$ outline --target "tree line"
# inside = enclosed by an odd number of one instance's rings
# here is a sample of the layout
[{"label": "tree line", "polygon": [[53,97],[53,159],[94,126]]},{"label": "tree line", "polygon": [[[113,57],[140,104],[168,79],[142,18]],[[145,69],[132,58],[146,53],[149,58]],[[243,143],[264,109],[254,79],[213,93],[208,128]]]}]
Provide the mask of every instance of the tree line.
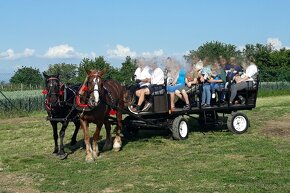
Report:
[{"label": "tree line", "polygon": [[[80,83],[84,81],[86,76],[86,69],[97,69],[104,70],[105,72],[104,78],[107,79],[111,78],[117,80],[123,84],[128,85],[132,84],[132,76],[137,68],[136,59],[132,59],[129,55],[122,64],[120,68],[113,67],[112,65],[105,60],[103,56],[100,56],[92,59],[85,58],[81,61],[79,65],[75,64],[68,64],[64,63],[50,64],[47,70],[43,72],[49,75],[55,75],[59,74],[61,81],[67,84],[71,84]],[[18,69],[11,78],[10,81],[11,84],[36,85],[43,84],[44,79],[39,69],[30,67],[23,66],[23,67]]]},{"label": "tree line", "polygon": [[[284,48],[276,51],[271,45],[255,44],[248,44],[240,51],[235,45],[214,41],[206,42],[195,50],[191,50],[184,58],[190,63],[192,58],[198,58],[202,59],[207,57],[212,61],[222,56],[227,59],[231,57],[236,57],[241,62],[245,59],[253,58],[255,60],[260,72],[260,77],[263,82],[290,81],[290,50]],[[86,76],[86,69],[101,69],[106,71],[104,78],[112,78],[124,84],[128,85],[132,83],[131,77],[137,67],[136,60],[128,56],[122,64],[120,68],[113,67],[112,65],[105,60],[103,56],[100,56],[93,59],[85,58],[78,64],[69,64],[63,63],[51,64],[46,72],[48,74],[59,74],[63,83],[72,84],[82,82]],[[33,84],[38,85],[43,82],[42,74],[37,68],[27,67],[22,67],[17,70],[10,80],[10,83],[17,84],[21,83],[25,85],[29,85]]]}]

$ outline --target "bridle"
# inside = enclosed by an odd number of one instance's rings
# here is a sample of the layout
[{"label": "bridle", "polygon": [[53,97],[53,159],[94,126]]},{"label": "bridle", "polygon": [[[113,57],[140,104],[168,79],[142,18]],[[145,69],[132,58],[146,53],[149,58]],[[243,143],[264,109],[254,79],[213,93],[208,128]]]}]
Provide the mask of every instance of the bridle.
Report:
[{"label": "bridle", "polygon": [[[42,91],[43,94],[46,95],[45,103],[46,109],[50,111],[54,109],[52,108],[56,106],[61,106],[61,104],[60,97],[64,95],[64,91],[60,89],[63,87],[63,83],[58,79],[60,78],[54,77],[50,77],[46,79],[46,86],[45,90]],[[58,82],[55,84],[53,84],[53,80],[54,81]],[[56,89],[54,88],[58,88],[57,92]],[[55,99],[55,101],[51,101],[54,99]],[[52,97],[53,96],[55,97]]]},{"label": "bridle", "polygon": [[[87,93],[89,97],[88,102],[87,102],[89,106],[94,106],[94,107],[98,106],[101,100],[100,99],[102,95],[102,89],[100,88],[102,83],[101,82],[101,76],[98,71],[97,72],[89,74],[86,78],[84,82],[79,91],[79,95],[82,96],[85,94],[83,93]],[[94,87],[93,88],[93,89],[90,88]]]}]

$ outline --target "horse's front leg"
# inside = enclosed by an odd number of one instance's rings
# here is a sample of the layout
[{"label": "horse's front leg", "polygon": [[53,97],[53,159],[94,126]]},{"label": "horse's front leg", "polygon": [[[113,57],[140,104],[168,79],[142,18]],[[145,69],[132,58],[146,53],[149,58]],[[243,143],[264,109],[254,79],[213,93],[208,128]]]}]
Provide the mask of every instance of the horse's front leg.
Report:
[{"label": "horse's front leg", "polygon": [[75,128],[73,135],[71,139],[71,146],[75,145],[77,142],[76,137],[77,139],[77,135],[80,127],[80,121],[79,120],[75,120],[74,122]]},{"label": "horse's front leg", "polygon": [[118,111],[116,116],[117,118],[117,124],[115,129],[116,133],[116,135],[114,141],[113,149],[116,151],[120,151],[122,146],[122,142],[120,134],[121,134],[122,120],[122,113],[119,111]]},{"label": "horse's front leg", "polygon": [[81,119],[80,123],[83,130],[84,135],[84,139],[86,147],[86,159],[84,159],[88,162],[93,162],[94,160],[92,154],[92,150],[90,142],[89,129],[87,121],[85,121]]},{"label": "horse's front leg", "polygon": [[53,154],[57,154],[58,152],[58,139],[57,126],[57,122],[51,121],[49,122],[51,123],[53,130],[53,136],[55,145],[54,148]]},{"label": "horse's front leg", "polygon": [[62,122],[62,127],[59,134],[60,138],[60,148],[58,154],[60,159],[64,159],[67,158],[67,153],[65,153],[64,149],[64,145],[63,141],[65,136],[65,131],[69,123],[68,121],[64,121],[66,122]]},{"label": "horse's front leg", "polygon": [[98,157],[99,153],[98,143],[97,143],[100,138],[100,134],[101,128],[103,124],[103,123],[100,122],[98,123],[97,124],[95,132],[93,136],[93,150],[92,154],[94,159],[96,159]]}]

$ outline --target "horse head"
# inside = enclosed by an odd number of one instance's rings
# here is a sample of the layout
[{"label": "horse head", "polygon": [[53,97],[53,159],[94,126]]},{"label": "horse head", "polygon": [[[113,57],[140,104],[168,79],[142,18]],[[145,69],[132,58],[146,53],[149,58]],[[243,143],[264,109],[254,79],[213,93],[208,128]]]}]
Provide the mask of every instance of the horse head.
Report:
[{"label": "horse head", "polygon": [[103,71],[95,70],[88,70],[87,72],[87,76],[79,92],[80,97],[81,96],[85,96],[86,97],[82,97],[88,99],[82,102],[88,103],[91,106],[96,106],[99,104],[100,100],[100,96],[101,96],[103,91],[102,86],[103,82],[102,78],[104,74],[104,72]]},{"label": "horse head", "polygon": [[61,96],[64,94],[62,88],[63,84],[61,82],[59,78],[59,74],[55,75],[50,75],[50,76],[44,73],[43,74],[45,78],[45,89],[42,93],[46,95],[46,105],[48,105],[50,107],[59,105]]}]

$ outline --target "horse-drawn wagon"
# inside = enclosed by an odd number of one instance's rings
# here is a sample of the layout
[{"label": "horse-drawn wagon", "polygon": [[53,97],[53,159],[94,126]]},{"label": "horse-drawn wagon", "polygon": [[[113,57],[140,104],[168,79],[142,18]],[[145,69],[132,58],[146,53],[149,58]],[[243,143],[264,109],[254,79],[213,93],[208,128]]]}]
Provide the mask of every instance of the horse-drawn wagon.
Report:
[{"label": "horse-drawn wagon", "polygon": [[[110,149],[112,148],[111,125],[116,125],[116,134],[113,147],[116,150],[120,150],[122,146],[121,133],[121,127],[125,137],[135,133],[140,129],[148,128],[165,129],[169,129],[172,133],[173,139],[182,140],[188,138],[189,128],[186,116],[196,118],[192,115],[198,115],[198,120],[201,126],[205,128],[209,125],[216,125],[227,124],[228,129],[234,133],[239,134],[246,132],[250,124],[247,116],[240,110],[250,110],[255,108],[258,91],[259,80],[258,75],[255,84],[248,84],[247,88],[237,93],[245,99],[241,104],[220,103],[219,100],[213,100],[212,106],[208,107],[201,106],[201,99],[200,85],[196,85],[194,89],[190,89],[189,97],[192,107],[186,110],[177,105],[182,101],[177,101],[174,111],[170,110],[169,99],[169,95],[166,90],[166,84],[162,89],[158,88],[151,93],[152,107],[146,112],[142,112],[135,114],[129,111],[126,107],[130,102],[132,97],[128,89],[122,86],[116,80],[102,80],[103,71],[87,71],[88,75],[82,86],[77,85],[77,88],[63,86],[57,76],[46,76],[46,89],[44,93],[46,96],[46,109],[48,113],[48,119],[51,123],[53,127],[55,144],[54,153],[57,153],[62,160],[67,156],[63,147],[63,139],[68,122],[73,121],[76,127],[72,140],[75,144],[76,136],[80,124],[83,130],[86,146],[86,161],[93,161],[99,153],[97,143],[102,125],[105,125],[107,135],[106,140],[105,147]],[[88,130],[89,123],[95,123],[97,126],[93,138],[93,146],[90,145],[90,139]],[[222,89],[216,93],[219,99],[222,94],[229,98],[231,90],[229,85],[228,89]],[[60,134],[60,147],[58,147],[57,122],[61,122],[63,125]],[[219,114],[229,114],[226,123],[220,118]],[[117,111],[116,117],[110,116],[111,109]]]},{"label": "horse-drawn wagon", "polygon": [[[259,80],[257,75],[254,85],[248,84],[246,89],[237,92],[237,96],[242,96],[243,100],[238,104],[231,104],[228,102],[222,103],[218,100],[214,99],[210,107],[202,107],[200,102],[201,96],[201,86],[196,84],[195,88],[190,90],[189,95],[191,106],[190,110],[185,110],[181,107],[185,104],[180,99],[176,102],[177,108],[173,112],[170,108],[169,95],[166,91],[166,86],[164,86],[163,92],[153,92],[151,96],[152,100],[152,106],[148,112],[141,112],[136,115],[128,111],[125,112],[129,115],[123,120],[123,131],[125,135],[133,135],[137,133],[139,129],[152,128],[162,129],[161,128],[169,129],[172,133],[173,138],[179,140],[187,139],[190,128],[188,124],[187,117],[191,117],[197,119],[201,127],[205,129],[210,125],[218,126],[219,125],[227,125],[228,130],[229,130],[236,134],[240,134],[246,132],[250,124],[248,117],[240,111],[245,110],[250,110],[256,107],[256,101],[258,92]],[[215,93],[218,98],[222,95],[225,95],[228,99],[231,91],[229,85],[228,89],[223,89]],[[225,119],[225,115],[228,115],[226,122]],[[221,113],[223,117],[219,117]]]}]

